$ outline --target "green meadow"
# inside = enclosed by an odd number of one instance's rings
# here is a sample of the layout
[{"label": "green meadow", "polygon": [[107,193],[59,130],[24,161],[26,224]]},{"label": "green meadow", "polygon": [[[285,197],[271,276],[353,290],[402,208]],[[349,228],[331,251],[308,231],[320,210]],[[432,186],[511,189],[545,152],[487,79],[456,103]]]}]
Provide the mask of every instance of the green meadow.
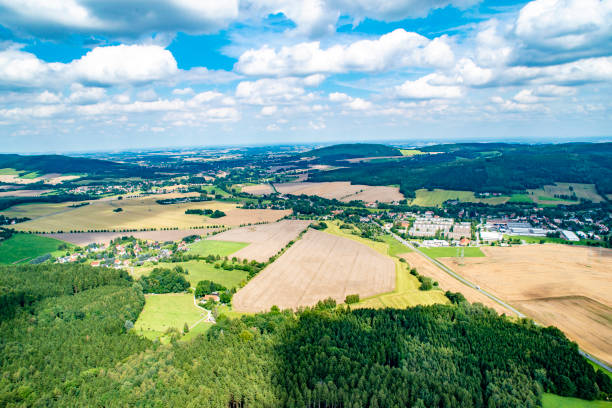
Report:
[{"label": "green meadow", "polygon": [[[461,247],[437,247],[433,248],[419,248],[423,253],[433,258],[454,257],[460,256],[461,251]],[[483,257],[485,256],[479,247],[463,247],[464,257]]]},{"label": "green meadow", "polygon": [[563,397],[548,393],[544,393],[542,398],[542,402],[543,408],[612,408],[612,402],[600,401],[602,400],[591,401],[575,398]]},{"label": "green meadow", "polygon": [[61,250],[58,254],[58,247],[63,244],[71,245],[59,240],[54,239],[31,234],[15,234],[10,238],[0,242],[0,264],[26,263],[39,256],[49,253],[56,256],[62,253]]},{"label": "green meadow", "polygon": [[201,240],[201,241],[194,243],[189,246],[189,252],[195,254],[203,256],[213,255],[228,256],[237,251],[249,245],[248,243],[224,241],[208,240]]}]

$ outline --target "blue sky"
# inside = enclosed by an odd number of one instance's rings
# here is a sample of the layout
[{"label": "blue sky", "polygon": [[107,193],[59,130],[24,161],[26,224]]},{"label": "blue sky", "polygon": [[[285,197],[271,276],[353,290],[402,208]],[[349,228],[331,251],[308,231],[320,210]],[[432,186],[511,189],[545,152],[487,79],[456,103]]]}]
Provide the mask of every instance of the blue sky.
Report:
[{"label": "blue sky", "polygon": [[57,3],[43,0],[0,0],[0,152],[18,152],[116,150],[135,148],[334,141],[413,140],[420,142],[470,140],[583,140],[612,137],[612,0],[535,0],[531,1],[427,0],[167,0],[66,0]]}]

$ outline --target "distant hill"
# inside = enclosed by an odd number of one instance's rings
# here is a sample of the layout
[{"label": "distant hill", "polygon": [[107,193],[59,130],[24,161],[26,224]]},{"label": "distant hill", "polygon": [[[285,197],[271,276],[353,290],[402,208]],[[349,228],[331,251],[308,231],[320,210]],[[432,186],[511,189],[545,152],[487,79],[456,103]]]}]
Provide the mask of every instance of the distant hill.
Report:
[{"label": "distant hill", "polygon": [[32,155],[0,154],[0,169],[9,168],[19,171],[36,172],[40,175],[54,173],[67,174],[110,175],[115,176],[138,175],[144,170],[135,165],[96,159],[65,156],[63,155]]},{"label": "distant hill", "polygon": [[412,196],[415,190],[423,188],[435,188],[481,192],[493,192],[506,193],[519,192],[557,182],[586,183],[595,185],[600,195],[612,194],[612,143],[579,143],[535,145],[511,144],[466,143],[429,146],[419,150],[440,154],[421,155],[395,162],[345,164],[342,169],[310,174],[309,181],[350,181],[355,184],[378,185],[400,185],[400,191],[406,196]]},{"label": "distant hill", "polygon": [[317,157],[321,159],[332,160],[338,160],[354,158],[371,157],[402,156],[401,151],[397,148],[381,144],[375,144],[357,143],[355,144],[341,144],[315,149],[307,152],[301,153],[300,157]]}]

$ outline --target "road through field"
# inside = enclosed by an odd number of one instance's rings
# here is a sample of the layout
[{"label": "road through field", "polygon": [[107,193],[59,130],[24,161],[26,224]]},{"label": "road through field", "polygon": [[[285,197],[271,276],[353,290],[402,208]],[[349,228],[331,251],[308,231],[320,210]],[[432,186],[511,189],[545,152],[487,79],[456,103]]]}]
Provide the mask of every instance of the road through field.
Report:
[{"label": "road through field", "polygon": [[[486,296],[508,309],[515,313],[518,317],[523,318],[527,317],[526,315],[494,295],[484,290],[477,285],[471,282],[455,272],[440,262],[430,257],[421,251],[409,242],[403,239],[397,235],[389,231],[393,238],[410,248],[435,265],[465,285],[476,290]],[[579,353],[589,360],[608,371],[612,371],[612,367],[600,361],[596,358],[580,349]]]}]

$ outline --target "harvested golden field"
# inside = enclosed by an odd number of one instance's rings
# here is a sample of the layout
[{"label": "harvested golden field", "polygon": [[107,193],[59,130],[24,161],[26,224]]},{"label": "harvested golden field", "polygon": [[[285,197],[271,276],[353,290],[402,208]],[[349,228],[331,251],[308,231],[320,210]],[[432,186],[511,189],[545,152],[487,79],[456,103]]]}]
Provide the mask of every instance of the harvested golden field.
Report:
[{"label": "harvested golden field", "polygon": [[282,183],[274,185],[278,192],[284,194],[303,195],[315,195],[329,199],[336,199],[347,202],[353,200],[388,202],[400,200],[404,198],[400,192],[398,187],[358,185],[353,185],[348,182],[297,182],[295,183]]},{"label": "harvested golden field", "polygon": [[259,262],[265,262],[272,256],[276,254],[300,233],[308,227],[310,221],[298,220],[282,220],[274,223],[248,226],[230,230],[213,236],[209,240],[240,242],[250,243],[251,244],[231,255],[241,259],[255,260]]},{"label": "harvested golden field", "polygon": [[311,306],[330,296],[338,302],[343,302],[347,294],[359,294],[362,298],[380,293],[392,291],[395,287],[395,264],[393,260],[362,244],[348,239],[314,230],[309,230],[296,244],[291,247],[276,261],[261,272],[243,288],[237,292],[232,301],[235,310],[243,312],[254,312],[265,311],[276,305],[282,309],[296,309],[301,306]]},{"label": "harvested golden field", "polygon": [[190,235],[196,235],[205,236],[218,230],[218,228],[200,228],[196,229],[167,230],[149,231],[125,232],[106,232],[62,233],[44,234],[43,236],[53,238],[74,244],[80,246],[85,246],[94,243],[108,243],[113,239],[125,236],[132,236],[139,239],[164,242],[167,241],[178,241]]},{"label": "harvested golden field", "polygon": [[542,324],[558,326],[585,350],[604,360],[608,363],[612,363],[612,289],[612,250],[553,244],[527,245],[511,247],[486,247],[482,248],[486,256],[478,258],[465,258],[462,266],[457,258],[445,258],[439,259],[455,271],[474,283],[504,300]]},{"label": "harvested golden field", "polygon": [[255,185],[243,186],[240,191],[250,194],[257,195],[263,195],[270,194],[274,193],[274,191],[270,184],[259,184]]},{"label": "harvested golden field", "polygon": [[[287,210],[258,210],[238,209],[235,204],[211,201],[163,205],[157,204],[156,200],[175,197],[176,193],[119,200],[95,201],[86,206],[75,208],[64,207],[61,211],[41,216],[15,226],[17,230],[51,232],[77,230],[85,231],[89,230],[165,228],[188,229],[192,227],[207,225],[226,225],[233,226],[251,223],[276,221],[291,212]],[[208,209],[225,211],[227,216],[215,219],[195,214],[185,214],[186,209]],[[120,207],[121,211],[116,212]]]},{"label": "harvested golden field", "polygon": [[4,210],[0,211],[0,214],[10,217],[27,217],[32,219],[47,216],[54,214],[74,210],[70,206],[78,203],[74,202],[65,202],[63,203],[37,203],[16,205]]},{"label": "harvested golden field", "polygon": [[432,278],[439,283],[439,287],[444,291],[461,292],[470,303],[480,303],[495,310],[500,314],[505,314],[509,316],[515,315],[514,313],[475,289],[465,285],[450,275],[416,252],[412,252],[398,255],[406,260],[411,267],[416,268],[420,275]]}]

